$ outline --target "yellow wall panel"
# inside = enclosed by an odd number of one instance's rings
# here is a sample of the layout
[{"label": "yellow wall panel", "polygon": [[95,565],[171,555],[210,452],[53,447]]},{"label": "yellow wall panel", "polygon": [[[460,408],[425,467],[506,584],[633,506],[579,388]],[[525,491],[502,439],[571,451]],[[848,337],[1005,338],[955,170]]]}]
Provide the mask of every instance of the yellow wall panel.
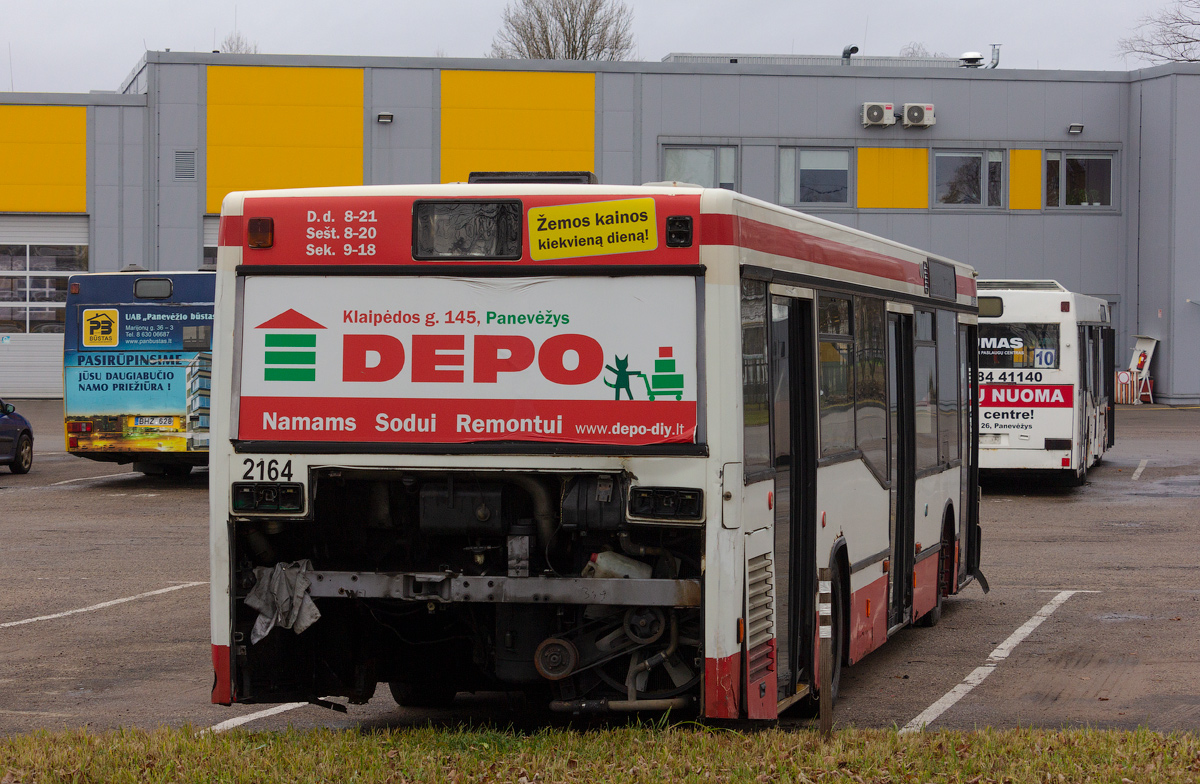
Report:
[{"label": "yellow wall panel", "polygon": [[31,212],[86,213],[87,159],[87,107],[29,106],[0,106],[0,212]]},{"label": "yellow wall panel", "polygon": [[928,154],[926,149],[897,148],[859,148],[857,159],[857,180],[858,208],[871,208],[927,209],[929,205],[929,175]]},{"label": "yellow wall panel", "polygon": [[363,73],[362,69],[232,66],[210,66],[207,70],[207,155],[206,212],[218,212],[225,194],[237,190],[348,185],[363,184]]},{"label": "yellow wall panel", "polygon": [[507,72],[444,71],[441,76],[441,178],[443,182],[465,181],[471,171],[595,170],[595,74]]},{"label": "yellow wall panel", "polygon": [[1009,155],[1009,209],[1029,209],[1036,210],[1042,208],[1042,189],[1041,185],[1042,155],[1040,150],[1010,150]]}]

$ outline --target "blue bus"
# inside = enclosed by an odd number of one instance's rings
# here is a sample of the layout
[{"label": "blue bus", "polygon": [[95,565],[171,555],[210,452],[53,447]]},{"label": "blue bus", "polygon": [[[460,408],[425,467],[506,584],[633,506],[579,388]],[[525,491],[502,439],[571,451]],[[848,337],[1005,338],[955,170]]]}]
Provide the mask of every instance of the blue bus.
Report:
[{"label": "blue bus", "polygon": [[213,307],[215,274],[211,272],[152,272],[134,270],[111,273],[95,273],[70,276],[66,303],[64,353],[64,404],[66,448],[69,453],[96,460],[128,464],[147,474],[185,475],[195,466],[207,465]]}]

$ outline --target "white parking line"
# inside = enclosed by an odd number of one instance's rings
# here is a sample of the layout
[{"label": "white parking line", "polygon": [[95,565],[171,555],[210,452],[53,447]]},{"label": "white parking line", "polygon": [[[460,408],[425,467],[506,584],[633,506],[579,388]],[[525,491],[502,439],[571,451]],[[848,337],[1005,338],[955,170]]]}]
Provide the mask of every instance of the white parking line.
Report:
[{"label": "white parking line", "polygon": [[273,707],[224,721],[209,727],[207,732],[218,733],[234,728],[258,719],[264,718],[309,705],[307,702],[297,702],[277,705]]},{"label": "white parking line", "polygon": [[93,476],[70,479],[52,483],[51,486],[55,486],[78,482],[123,476],[133,476],[135,472],[129,471],[110,475]]},{"label": "white parking line", "polygon": [[963,681],[909,722],[899,732],[903,734],[921,731],[987,678],[997,666],[1007,658],[1016,646],[1029,636],[1047,617],[1072,596],[1078,593],[1096,593],[1096,591],[1067,590],[1059,592],[1056,596],[998,646],[990,654],[986,663],[972,671]]},{"label": "white parking line", "polygon": [[1142,459],[1139,464],[1132,477],[1131,481],[1135,481],[1139,478],[1146,467],[1148,463],[1148,459]]},{"label": "white parking line", "polygon": [[207,585],[207,581],[197,581],[184,583],[132,596],[111,600],[87,607],[41,616],[14,621],[0,623],[0,628],[14,627],[31,623],[56,619],[73,615],[102,609],[124,603],[191,587]]}]

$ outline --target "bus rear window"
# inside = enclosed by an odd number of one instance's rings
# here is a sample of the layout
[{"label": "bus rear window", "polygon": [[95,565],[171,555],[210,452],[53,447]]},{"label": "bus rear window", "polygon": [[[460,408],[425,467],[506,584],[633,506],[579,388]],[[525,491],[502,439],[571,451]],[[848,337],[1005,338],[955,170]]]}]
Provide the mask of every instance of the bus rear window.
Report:
[{"label": "bus rear window", "polygon": [[519,201],[458,201],[419,201],[414,205],[413,258],[420,260],[449,260],[520,259],[522,252],[522,209]]},{"label": "bus rear window", "polygon": [[169,278],[138,278],[134,284],[134,296],[139,299],[166,299],[171,297],[173,289],[172,282]]},{"label": "bus rear window", "polygon": [[1059,365],[1059,324],[990,324],[980,323],[979,328],[979,365],[981,369],[1057,369]]}]

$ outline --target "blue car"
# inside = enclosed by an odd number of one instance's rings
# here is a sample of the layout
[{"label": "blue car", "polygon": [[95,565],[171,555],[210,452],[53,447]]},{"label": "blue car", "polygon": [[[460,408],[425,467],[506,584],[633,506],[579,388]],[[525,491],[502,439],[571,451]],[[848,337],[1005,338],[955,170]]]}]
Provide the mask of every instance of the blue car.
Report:
[{"label": "blue car", "polygon": [[28,473],[31,467],[33,458],[33,437],[32,426],[28,419],[17,413],[14,406],[0,400],[0,464],[8,464],[12,472],[18,474]]}]

